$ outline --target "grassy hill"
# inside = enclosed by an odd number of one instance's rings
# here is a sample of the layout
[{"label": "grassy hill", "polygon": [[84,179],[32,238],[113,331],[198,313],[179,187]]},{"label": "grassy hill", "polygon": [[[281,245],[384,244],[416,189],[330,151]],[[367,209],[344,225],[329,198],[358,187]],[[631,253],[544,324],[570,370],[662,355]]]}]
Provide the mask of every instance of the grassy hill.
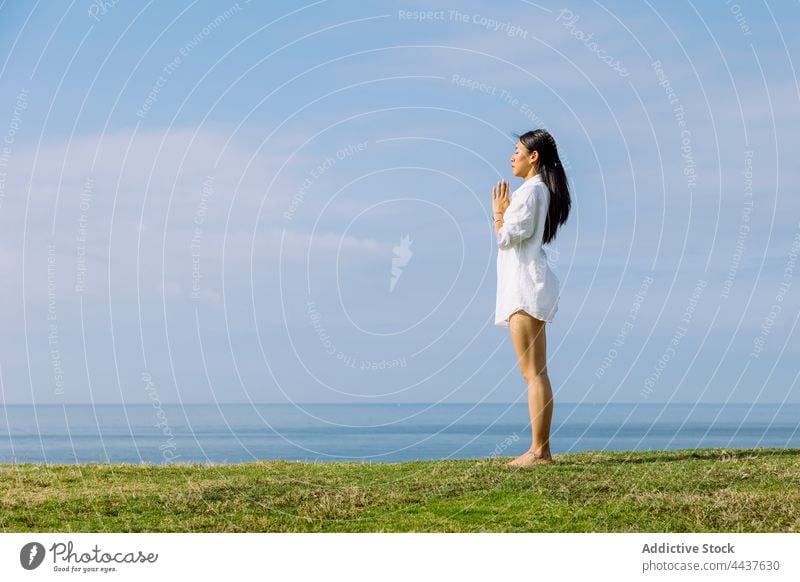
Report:
[{"label": "grassy hill", "polygon": [[519,470],[503,466],[512,457],[390,463],[265,461],[239,464],[105,465],[0,465],[0,531],[145,532],[800,532],[800,449],[693,449],[674,451],[626,452],[585,452],[555,456],[556,463]]}]

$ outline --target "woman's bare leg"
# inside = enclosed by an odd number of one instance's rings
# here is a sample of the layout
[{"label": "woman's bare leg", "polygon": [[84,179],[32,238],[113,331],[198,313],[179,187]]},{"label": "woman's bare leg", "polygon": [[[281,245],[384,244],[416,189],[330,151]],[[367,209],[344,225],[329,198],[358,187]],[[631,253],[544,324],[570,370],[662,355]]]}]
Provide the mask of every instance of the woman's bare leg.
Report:
[{"label": "woman's bare leg", "polygon": [[511,466],[526,466],[552,462],[550,447],[550,433],[553,410],[553,395],[546,365],[546,322],[537,319],[524,312],[513,313],[509,321],[512,339],[522,374],[528,386],[528,401],[532,432],[532,443],[531,448],[509,464]]}]

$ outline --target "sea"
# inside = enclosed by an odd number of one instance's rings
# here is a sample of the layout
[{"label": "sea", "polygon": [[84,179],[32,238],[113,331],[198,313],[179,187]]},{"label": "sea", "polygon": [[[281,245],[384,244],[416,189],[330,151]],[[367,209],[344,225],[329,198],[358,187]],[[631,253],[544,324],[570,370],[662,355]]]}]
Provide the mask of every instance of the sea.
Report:
[{"label": "sea", "polygon": [[[462,459],[519,455],[530,446],[531,434],[527,403],[286,404],[106,404],[0,405],[0,464],[40,463],[58,464],[93,463],[171,464],[176,463],[234,463],[276,459],[310,461],[398,462],[440,459]],[[554,455],[588,451],[635,451],[713,448],[800,448],[800,404],[624,403],[555,403],[551,429],[551,450]]]}]

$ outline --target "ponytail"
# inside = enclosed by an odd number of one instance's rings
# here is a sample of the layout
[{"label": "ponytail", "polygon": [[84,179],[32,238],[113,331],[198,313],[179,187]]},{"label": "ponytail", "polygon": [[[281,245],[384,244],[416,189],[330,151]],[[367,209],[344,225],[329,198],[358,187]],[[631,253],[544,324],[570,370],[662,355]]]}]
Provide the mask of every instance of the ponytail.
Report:
[{"label": "ponytail", "polygon": [[567,221],[571,208],[571,199],[567,177],[560,159],[555,141],[551,134],[543,129],[536,129],[521,135],[514,134],[529,152],[538,151],[539,155],[538,171],[550,192],[550,198],[543,236],[543,245],[554,240],[559,227]]}]

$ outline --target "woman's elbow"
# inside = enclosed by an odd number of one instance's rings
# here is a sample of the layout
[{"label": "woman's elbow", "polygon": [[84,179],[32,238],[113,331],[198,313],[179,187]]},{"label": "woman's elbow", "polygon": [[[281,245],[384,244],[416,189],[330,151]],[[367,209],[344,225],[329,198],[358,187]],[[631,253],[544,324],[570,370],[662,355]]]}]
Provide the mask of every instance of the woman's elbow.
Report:
[{"label": "woman's elbow", "polygon": [[508,249],[511,245],[511,237],[508,233],[501,230],[497,234],[496,238],[499,249]]}]

